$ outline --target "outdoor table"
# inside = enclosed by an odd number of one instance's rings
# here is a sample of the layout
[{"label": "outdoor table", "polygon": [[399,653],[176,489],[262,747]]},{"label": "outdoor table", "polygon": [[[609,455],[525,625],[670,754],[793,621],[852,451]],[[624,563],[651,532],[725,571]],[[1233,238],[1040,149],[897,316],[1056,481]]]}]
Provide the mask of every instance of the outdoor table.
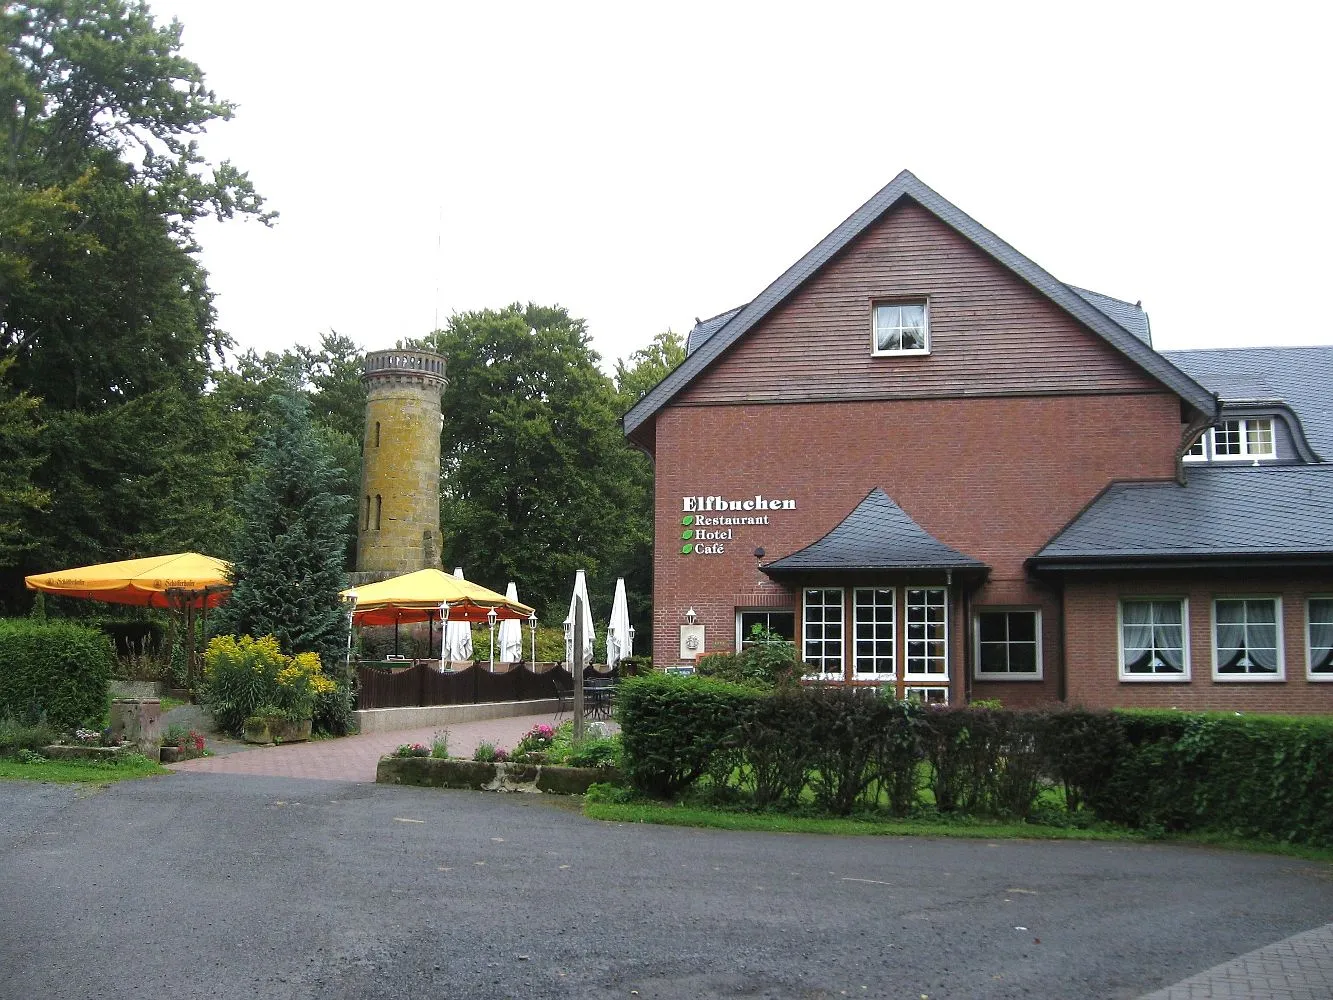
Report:
[{"label": "outdoor table", "polygon": [[586,681],[584,687],[585,699],[589,716],[596,718],[610,718],[614,704],[615,684],[611,681]]}]

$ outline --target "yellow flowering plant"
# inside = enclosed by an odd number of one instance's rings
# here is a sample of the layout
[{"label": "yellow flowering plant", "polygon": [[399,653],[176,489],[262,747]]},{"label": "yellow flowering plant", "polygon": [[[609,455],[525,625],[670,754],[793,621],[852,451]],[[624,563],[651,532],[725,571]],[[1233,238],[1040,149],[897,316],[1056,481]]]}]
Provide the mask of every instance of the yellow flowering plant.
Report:
[{"label": "yellow flowering plant", "polygon": [[307,652],[289,656],[282,653],[276,637],[226,636],[212,638],[204,655],[203,698],[221,729],[233,733],[241,732],[245,720],[262,706],[276,706],[287,719],[299,721],[311,718],[316,696],[333,691],[336,683],[323,672],[318,654]]}]

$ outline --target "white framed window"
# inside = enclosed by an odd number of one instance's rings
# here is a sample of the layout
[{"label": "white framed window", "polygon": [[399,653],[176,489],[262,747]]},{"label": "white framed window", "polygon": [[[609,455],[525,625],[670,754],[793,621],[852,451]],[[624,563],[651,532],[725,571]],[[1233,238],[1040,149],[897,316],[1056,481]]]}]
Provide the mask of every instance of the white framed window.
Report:
[{"label": "white framed window", "polygon": [[906,637],[905,677],[908,681],[927,677],[948,678],[948,626],[947,615],[948,593],[946,588],[909,588],[906,592],[905,605]]},{"label": "white framed window", "polygon": [[916,701],[930,705],[947,705],[949,701],[949,688],[941,686],[909,686],[904,689],[904,701]]},{"label": "white framed window", "polygon": [[1190,680],[1190,663],[1188,633],[1188,602],[1185,598],[1163,597],[1135,597],[1121,599],[1118,606],[1119,678],[1123,681],[1151,681],[1176,682]]},{"label": "white framed window", "polygon": [[872,353],[876,355],[923,355],[929,353],[928,307],[926,301],[910,302],[876,303],[873,308]]},{"label": "white framed window", "polygon": [[794,611],[790,609],[741,609],[736,610],[736,650],[742,650],[754,644],[753,631],[756,626],[787,641],[794,642],[795,632],[795,618]]},{"label": "white framed window", "polygon": [[1200,462],[1207,461],[1208,457],[1207,443],[1210,433],[1209,431],[1203,431],[1182,457],[1188,462]]},{"label": "white framed window", "polygon": [[1285,680],[1282,645],[1281,602],[1280,597],[1228,597],[1213,599],[1213,663],[1215,680],[1246,681]]},{"label": "white framed window", "polygon": [[856,588],[853,593],[853,679],[892,679],[896,676],[895,607],[895,590],[891,588]]},{"label": "white framed window", "polygon": [[1308,652],[1307,675],[1311,681],[1333,681],[1333,596],[1311,597],[1307,603],[1307,648]]},{"label": "white framed window", "polygon": [[844,597],[842,588],[825,588],[821,589],[805,589],[803,593],[803,661],[815,667],[819,677],[823,679],[841,679],[843,675],[843,653]]},{"label": "white framed window", "polygon": [[1038,609],[987,609],[977,610],[974,620],[975,676],[979,679],[1022,680],[1040,680],[1042,676],[1041,633],[1041,615]]},{"label": "white framed window", "polygon": [[1211,430],[1212,458],[1219,461],[1243,460],[1276,457],[1272,418],[1245,418],[1223,421]]}]

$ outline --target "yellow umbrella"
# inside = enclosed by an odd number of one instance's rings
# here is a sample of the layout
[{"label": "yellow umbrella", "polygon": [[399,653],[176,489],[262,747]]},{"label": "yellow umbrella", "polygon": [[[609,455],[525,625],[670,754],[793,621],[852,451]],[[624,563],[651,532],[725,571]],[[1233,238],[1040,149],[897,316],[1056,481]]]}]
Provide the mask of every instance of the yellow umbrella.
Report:
[{"label": "yellow umbrella", "polygon": [[448,605],[448,620],[486,622],[488,610],[495,610],[497,619],[527,619],[534,609],[480,585],[434,569],[425,569],[376,583],[343,591],[342,596],[355,602],[352,619],[359,625],[384,625],[432,620],[444,604]]},{"label": "yellow umbrella", "polygon": [[232,586],[227,577],[228,564],[219,559],[191,552],[108,563],[26,576],[26,588],[61,596],[160,608],[214,608],[225,599]]}]

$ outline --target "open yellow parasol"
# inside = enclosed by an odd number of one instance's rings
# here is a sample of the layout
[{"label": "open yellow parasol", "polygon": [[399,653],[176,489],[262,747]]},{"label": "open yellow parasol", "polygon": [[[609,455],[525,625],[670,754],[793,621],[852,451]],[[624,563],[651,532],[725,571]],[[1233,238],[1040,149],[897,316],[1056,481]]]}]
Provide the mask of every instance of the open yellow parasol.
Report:
[{"label": "open yellow parasol", "polygon": [[354,602],[353,621],[360,625],[383,625],[438,620],[442,605],[448,605],[447,619],[451,621],[485,622],[489,611],[494,609],[497,619],[527,619],[535,609],[480,585],[434,569],[425,569],[376,583],[342,591],[343,597]]},{"label": "open yellow parasol", "polygon": [[228,596],[232,585],[227,576],[229,565],[224,561],[197,553],[189,552],[108,563],[25,576],[27,588],[60,596],[177,610],[184,608],[215,608]]}]

